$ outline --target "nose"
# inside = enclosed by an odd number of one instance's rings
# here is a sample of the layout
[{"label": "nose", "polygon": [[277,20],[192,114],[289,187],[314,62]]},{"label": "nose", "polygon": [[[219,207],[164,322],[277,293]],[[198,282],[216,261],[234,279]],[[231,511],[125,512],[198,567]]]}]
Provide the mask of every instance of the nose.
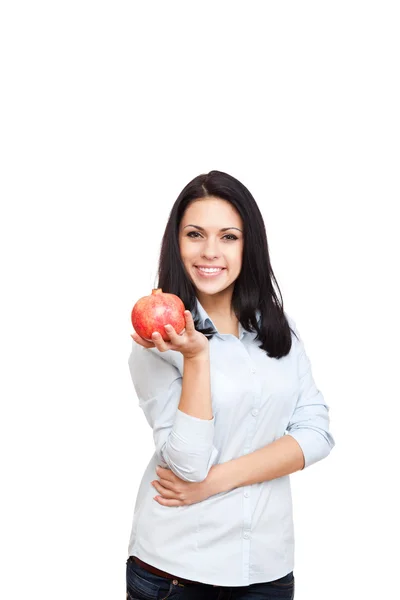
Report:
[{"label": "nose", "polygon": [[202,254],[202,258],[204,258],[208,260],[212,260],[216,258],[218,258],[219,254],[216,242],[211,239],[208,239],[205,244],[203,250]]}]

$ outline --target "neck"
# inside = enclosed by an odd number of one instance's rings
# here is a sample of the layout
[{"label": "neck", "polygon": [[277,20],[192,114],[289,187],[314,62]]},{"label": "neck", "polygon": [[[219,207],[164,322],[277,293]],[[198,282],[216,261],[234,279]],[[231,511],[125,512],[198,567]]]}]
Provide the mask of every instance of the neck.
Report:
[{"label": "neck", "polygon": [[228,288],[218,294],[210,295],[198,292],[197,297],[204,309],[211,318],[215,317],[228,318],[236,317],[232,307],[232,301],[233,289]]}]

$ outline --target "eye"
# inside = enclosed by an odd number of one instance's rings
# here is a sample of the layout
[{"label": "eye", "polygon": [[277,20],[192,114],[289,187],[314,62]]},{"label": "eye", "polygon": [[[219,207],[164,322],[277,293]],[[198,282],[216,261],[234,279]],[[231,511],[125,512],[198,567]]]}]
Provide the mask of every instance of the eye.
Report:
[{"label": "eye", "polygon": [[[234,241],[238,239],[238,238],[236,235],[232,234],[227,234],[223,236],[223,239],[225,239],[228,241]],[[196,231],[192,231],[187,234],[187,237],[189,237],[193,239],[197,239],[200,235],[200,233]]]}]

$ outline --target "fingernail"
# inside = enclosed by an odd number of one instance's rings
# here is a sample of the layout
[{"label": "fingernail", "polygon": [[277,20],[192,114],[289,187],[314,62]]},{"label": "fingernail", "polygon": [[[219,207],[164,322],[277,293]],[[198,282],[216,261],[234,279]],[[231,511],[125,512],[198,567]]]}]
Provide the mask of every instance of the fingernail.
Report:
[{"label": "fingernail", "polygon": [[134,338],[134,337],[131,333],[130,335],[133,340]]},{"label": "fingernail", "polygon": [[166,329],[170,329],[172,327],[170,326],[172,325],[168,324],[164,326],[165,328]]}]

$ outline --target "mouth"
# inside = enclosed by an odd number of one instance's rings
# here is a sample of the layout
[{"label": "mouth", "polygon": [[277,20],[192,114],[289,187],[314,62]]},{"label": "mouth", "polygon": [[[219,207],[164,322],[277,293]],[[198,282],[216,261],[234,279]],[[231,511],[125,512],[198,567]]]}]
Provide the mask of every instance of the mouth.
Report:
[{"label": "mouth", "polygon": [[221,267],[204,267],[195,265],[195,267],[198,273],[201,277],[210,278],[216,277],[220,275],[227,268]]}]

